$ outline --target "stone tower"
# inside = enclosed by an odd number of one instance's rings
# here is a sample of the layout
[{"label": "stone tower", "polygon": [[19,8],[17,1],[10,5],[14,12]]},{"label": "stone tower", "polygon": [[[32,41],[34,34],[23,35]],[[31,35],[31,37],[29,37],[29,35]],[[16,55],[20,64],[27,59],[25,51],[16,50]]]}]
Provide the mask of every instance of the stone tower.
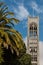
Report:
[{"label": "stone tower", "polygon": [[28,17],[28,32],[27,45],[27,51],[31,56],[31,61],[32,65],[40,65],[38,64],[39,62],[39,53],[38,55],[39,49],[39,17]]}]

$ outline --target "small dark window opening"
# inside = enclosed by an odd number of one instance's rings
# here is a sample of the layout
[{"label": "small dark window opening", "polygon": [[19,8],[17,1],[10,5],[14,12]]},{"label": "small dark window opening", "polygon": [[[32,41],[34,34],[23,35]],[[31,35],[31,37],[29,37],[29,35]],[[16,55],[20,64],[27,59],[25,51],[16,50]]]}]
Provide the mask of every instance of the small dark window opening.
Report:
[{"label": "small dark window opening", "polygon": [[37,27],[34,27],[34,30],[37,30]]}]

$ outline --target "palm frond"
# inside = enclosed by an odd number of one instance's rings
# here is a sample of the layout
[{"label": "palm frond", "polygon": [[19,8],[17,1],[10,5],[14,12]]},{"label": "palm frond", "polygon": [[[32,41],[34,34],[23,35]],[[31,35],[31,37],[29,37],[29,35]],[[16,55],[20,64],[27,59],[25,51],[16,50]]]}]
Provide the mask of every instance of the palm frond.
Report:
[{"label": "palm frond", "polygon": [[11,21],[15,20],[13,21],[17,23],[20,21],[18,19],[14,18],[10,18],[7,20]]},{"label": "palm frond", "polygon": [[3,17],[5,17],[9,15],[12,15],[13,17],[14,13],[12,12],[5,12],[4,14],[3,12]]},{"label": "palm frond", "polygon": [[2,27],[12,29],[12,26],[10,25],[5,25]]},{"label": "palm frond", "polygon": [[16,43],[14,39],[13,40],[12,35],[2,30],[0,30],[1,37],[0,41],[2,44],[2,40],[4,40],[3,44],[5,48],[7,43],[7,46],[10,45],[12,49],[13,48],[16,52],[18,56],[19,54],[19,52],[15,43]]},{"label": "palm frond", "polygon": [[9,8],[7,7],[3,8],[1,8],[2,13],[4,14],[4,12]]},{"label": "palm frond", "polygon": [[0,38],[0,45],[1,45],[3,41],[1,37]]},{"label": "palm frond", "polygon": [[15,51],[16,51],[17,55],[19,55],[19,51],[16,45],[17,41],[14,40],[16,39],[13,39],[12,35],[8,33],[9,38],[11,42],[11,44],[10,44]]},{"label": "palm frond", "polygon": [[20,33],[13,29],[11,29],[0,27],[0,30],[3,30],[11,32],[15,34],[21,39],[22,39],[22,37]]}]

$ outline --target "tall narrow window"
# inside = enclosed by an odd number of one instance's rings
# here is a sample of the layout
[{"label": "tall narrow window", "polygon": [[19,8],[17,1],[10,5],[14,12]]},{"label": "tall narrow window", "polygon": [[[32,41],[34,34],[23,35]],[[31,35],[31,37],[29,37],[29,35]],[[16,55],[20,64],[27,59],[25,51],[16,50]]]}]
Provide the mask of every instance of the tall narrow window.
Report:
[{"label": "tall narrow window", "polygon": [[30,33],[30,37],[35,36],[33,37],[37,36],[37,27],[36,23],[32,23],[31,25],[30,23],[30,28],[29,29]]}]

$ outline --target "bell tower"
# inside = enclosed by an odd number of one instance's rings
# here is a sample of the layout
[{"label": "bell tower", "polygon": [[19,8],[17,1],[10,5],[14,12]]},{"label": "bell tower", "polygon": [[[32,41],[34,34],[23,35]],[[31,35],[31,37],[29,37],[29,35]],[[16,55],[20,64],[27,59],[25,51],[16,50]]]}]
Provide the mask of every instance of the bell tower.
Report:
[{"label": "bell tower", "polygon": [[39,53],[39,17],[28,17],[28,32],[27,45],[27,51],[31,56],[31,61],[32,65],[39,65],[38,62],[39,64],[39,59],[38,55],[39,57],[38,51]]}]

